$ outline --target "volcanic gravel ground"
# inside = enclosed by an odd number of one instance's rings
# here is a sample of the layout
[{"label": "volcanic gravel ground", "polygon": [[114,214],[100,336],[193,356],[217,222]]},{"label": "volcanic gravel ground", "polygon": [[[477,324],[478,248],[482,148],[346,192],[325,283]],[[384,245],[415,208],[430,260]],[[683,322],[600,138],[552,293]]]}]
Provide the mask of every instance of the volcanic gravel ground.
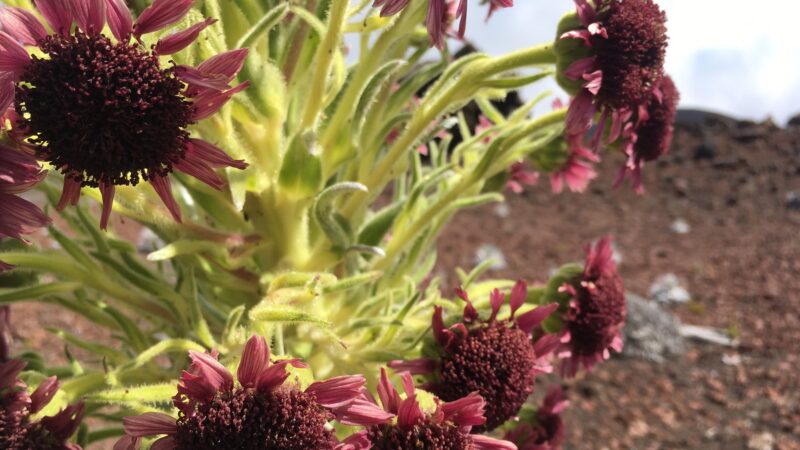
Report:
[{"label": "volcanic gravel ground", "polygon": [[[779,129],[770,123],[736,122],[722,118],[708,118],[702,123],[692,115],[678,128],[670,154],[645,168],[646,195],[638,196],[627,188],[611,188],[622,157],[607,156],[599,169],[602,173],[585,194],[551,194],[546,179],[520,196],[509,195],[506,209],[491,205],[459,214],[439,245],[439,273],[453,285],[452,267],[473,268],[477,249],[488,243],[500,248],[509,266],[488,275],[541,281],[561,263],[583,260],[582,245],[610,233],[622,258],[620,270],[629,291],[647,296],[651,284],[660,274],[675,273],[691,294],[691,302],[671,308],[684,323],[719,328],[739,339],[738,348],[691,342],[687,354],[660,364],[619,357],[566,384],[572,404],[567,413],[567,449],[800,449],[800,213],[800,128]],[[670,228],[675,219],[683,219],[691,228],[687,234],[677,234]],[[540,392],[549,380],[540,380]]]}]

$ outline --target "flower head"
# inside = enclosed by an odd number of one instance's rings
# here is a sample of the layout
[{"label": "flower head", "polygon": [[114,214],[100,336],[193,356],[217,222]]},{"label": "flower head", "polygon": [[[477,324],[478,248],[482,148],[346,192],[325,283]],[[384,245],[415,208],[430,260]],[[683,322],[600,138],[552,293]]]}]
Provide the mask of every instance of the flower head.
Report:
[{"label": "flower head", "polygon": [[344,441],[352,450],[386,450],[409,449],[440,450],[515,450],[515,446],[509,442],[469,433],[473,426],[484,424],[486,420],[484,416],[485,401],[476,393],[472,393],[462,398],[446,403],[434,398],[432,410],[426,411],[415,388],[411,374],[407,372],[401,373],[405,397],[401,396],[390,381],[385,369],[381,369],[381,378],[378,388],[378,393],[383,408],[389,416],[397,419],[391,423],[375,423]]},{"label": "flower head", "polygon": [[[28,190],[43,179],[46,174],[34,158],[26,153],[0,144],[0,238],[11,237],[25,242],[24,235],[29,234],[50,223],[50,219],[34,204],[15,195]],[[0,261],[0,273],[13,267]]]},{"label": "flower head", "polygon": [[443,400],[452,401],[476,392],[486,400],[486,422],[479,429],[492,430],[516,415],[532,391],[536,375],[551,370],[548,361],[549,356],[558,344],[558,337],[554,335],[544,335],[534,342],[530,334],[558,307],[556,303],[535,308],[520,315],[516,314],[527,298],[527,285],[519,280],[512,290],[509,301],[510,317],[499,321],[498,314],[507,297],[497,289],[492,293],[490,299],[492,313],[488,320],[481,320],[476,309],[463,289],[456,292],[466,303],[462,321],[445,328],[442,307],[436,307],[433,317],[433,333],[437,344],[438,360],[426,359],[407,362],[393,362],[390,366],[401,370],[406,369],[421,374],[433,372],[436,376],[427,388]]},{"label": "flower head", "polygon": [[[4,31],[0,31],[0,112],[13,105],[12,135],[23,145],[34,149],[38,158],[48,162],[64,174],[65,180],[59,208],[78,202],[81,187],[99,187],[103,200],[102,228],[106,228],[117,185],[137,185],[142,180],[150,182],[176,220],[180,220],[180,210],[171,192],[169,174],[176,170],[186,173],[218,189],[225,184],[213,169],[228,166],[243,169],[247,164],[232,159],[212,144],[190,137],[187,127],[213,114],[234,94],[247,87],[246,83],[233,87],[228,86],[241,66],[242,53],[237,51],[219,55],[228,63],[195,68],[183,66],[163,67],[159,57],[175,53],[189,46],[213,20],[207,20],[161,39],[149,50],[140,42],[143,35],[160,30],[181,20],[192,6],[192,0],[155,0],[134,23],[123,0],[49,0],[36,2],[36,7],[53,31],[50,35],[31,12],[21,8],[3,6],[0,16]],[[38,53],[30,57],[26,47],[37,47]],[[114,38],[102,34],[107,23]],[[237,67],[233,73],[219,66]]]},{"label": "flower head", "polygon": [[673,137],[674,125],[679,97],[679,93],[671,77],[665,75],[657,81],[648,101],[637,110],[638,117],[635,126],[630,124],[623,134],[623,147],[628,159],[626,163],[621,169],[617,180],[617,184],[621,183],[627,173],[631,174],[634,189],[638,192],[643,192],[641,177],[641,170],[646,162],[655,160],[667,153]]},{"label": "flower head", "polygon": [[590,3],[586,0],[576,0],[576,14],[564,18],[559,27],[559,39],[556,44],[559,69],[558,78],[563,87],[576,96],[568,111],[567,134],[583,137],[589,131],[595,113],[602,112],[594,141],[594,147],[598,147],[603,134],[607,132],[606,141],[613,142],[619,137],[621,129],[630,118],[633,110],[649,97],[655,83],[662,75],[667,42],[665,14],[653,0],[600,0]]},{"label": "flower head", "polygon": [[562,373],[566,376],[574,376],[581,365],[589,370],[597,363],[610,358],[609,348],[621,352],[623,344],[621,332],[626,316],[626,303],[623,283],[612,258],[611,237],[604,237],[594,247],[587,246],[586,251],[587,255],[583,271],[577,279],[562,286],[561,291],[570,294],[568,309],[564,317],[565,327],[564,342],[567,357],[562,363]]},{"label": "flower head", "polygon": [[560,386],[555,386],[549,390],[541,406],[536,412],[531,423],[522,423],[506,433],[504,438],[516,444],[520,450],[559,450],[564,439],[564,424],[560,413],[569,405]]},{"label": "flower head", "polygon": [[290,375],[286,367],[307,367],[303,362],[293,359],[272,362],[265,338],[254,336],[246,344],[237,374],[238,386],[234,384],[234,376],[217,359],[216,354],[190,352],[192,363],[188,371],[183,372],[173,403],[178,410],[178,419],[159,413],[149,413],[124,419],[127,436],[120,440],[115,448],[123,450],[137,450],[141,436],[166,435],[157,441],[162,449],[194,450],[217,449],[272,449],[299,450],[310,449],[333,450],[339,443],[326,424],[337,417],[344,423],[359,425],[375,423],[368,418],[385,417],[377,407],[365,407],[354,404],[361,396],[366,381],[360,376],[344,376],[313,383],[304,390],[287,381]]},{"label": "flower head", "polygon": [[79,446],[65,442],[76,432],[83,416],[84,408],[83,403],[68,406],[53,416],[47,416],[37,421],[33,421],[31,416],[42,410],[51,400],[60,386],[54,376],[46,379],[29,395],[26,384],[17,378],[26,365],[20,360],[15,359],[0,363],[0,448],[11,450],[80,450]]}]

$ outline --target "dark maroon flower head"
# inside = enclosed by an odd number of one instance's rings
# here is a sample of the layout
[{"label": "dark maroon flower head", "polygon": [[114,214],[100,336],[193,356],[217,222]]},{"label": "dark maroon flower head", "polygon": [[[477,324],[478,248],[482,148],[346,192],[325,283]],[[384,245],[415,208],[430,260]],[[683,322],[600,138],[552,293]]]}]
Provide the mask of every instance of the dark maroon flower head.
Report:
[{"label": "dark maroon flower head", "polygon": [[[241,49],[217,55],[196,68],[185,66],[162,67],[159,58],[181,51],[193,43],[214,20],[208,19],[160,39],[149,49],[142,44],[141,36],[160,30],[183,19],[193,4],[193,0],[156,0],[142,12],[135,24],[124,0],[49,0],[35,2],[36,7],[55,33],[49,34],[42,23],[27,9],[2,6],[0,13],[0,57],[4,62],[0,68],[0,114],[5,114],[12,104],[12,136],[24,147],[32,148],[39,158],[47,161],[64,174],[65,182],[58,208],[77,203],[82,186],[100,188],[103,200],[102,228],[106,227],[115,193],[115,185],[137,185],[142,180],[150,182],[176,220],[180,220],[179,208],[171,192],[169,175],[177,169],[217,189],[225,185],[215,169],[225,167],[246,168],[245,162],[234,160],[212,144],[189,137],[188,126],[215,113],[236,93],[246,88],[247,82],[231,88],[231,82],[241,68],[246,54]],[[29,55],[26,47],[36,47],[41,54]],[[114,39],[101,33],[107,23]]]},{"label": "dark maroon flower head", "polygon": [[492,312],[489,320],[480,320],[477,311],[464,291],[460,289],[456,292],[466,303],[462,321],[446,329],[442,315],[442,308],[436,307],[433,318],[433,334],[439,346],[439,360],[420,360],[403,363],[395,362],[390,365],[395,368],[410,370],[416,373],[435,372],[435,378],[427,388],[443,400],[452,401],[476,392],[486,399],[486,422],[479,430],[492,430],[515,416],[533,390],[534,380],[537,374],[550,370],[547,360],[558,341],[554,335],[545,335],[533,343],[531,336],[532,331],[557,308],[557,304],[541,306],[520,315],[515,315],[527,298],[527,285],[520,280],[512,290],[509,301],[511,317],[498,321],[498,314],[507,297],[497,289],[492,293],[490,299]]},{"label": "dark maroon flower head", "polygon": [[657,81],[662,75],[667,42],[665,14],[653,0],[600,0],[590,3],[586,0],[576,0],[576,15],[565,18],[559,28],[562,33],[556,45],[561,69],[559,78],[568,90],[579,86],[569,107],[566,130],[568,135],[583,138],[590,129],[597,113],[601,113],[591,147],[597,152],[604,138],[606,144],[614,142],[620,137],[624,127],[629,124],[635,109],[649,98]]},{"label": "dark maroon flower head", "polygon": [[[411,374],[407,372],[402,372],[402,380],[406,398],[403,398],[390,381],[385,369],[381,369],[381,378],[377,391],[387,417],[346,439],[343,446],[343,450],[386,450],[409,449],[432,450],[516,450],[515,446],[509,442],[469,433],[472,428],[485,423],[484,411],[485,403],[481,396],[474,392],[462,398],[445,403],[434,398],[435,410],[427,411],[421,406]],[[393,423],[387,422],[393,417],[397,418]]]},{"label": "dark maroon flower head", "polygon": [[574,376],[581,364],[589,371],[595,364],[611,357],[609,350],[622,351],[621,331],[626,317],[626,303],[623,283],[612,258],[611,237],[604,237],[593,247],[587,245],[587,255],[583,272],[577,281],[562,286],[561,291],[571,294],[568,310],[564,317],[566,331],[564,339],[569,356],[562,364],[562,373],[566,376]]},{"label": "dark maroon flower head", "polygon": [[375,416],[386,420],[386,415],[376,407],[360,402],[366,380],[360,376],[343,376],[312,384],[302,391],[295,384],[286,382],[290,375],[286,366],[307,367],[304,363],[293,359],[271,362],[269,349],[264,338],[254,336],[246,344],[237,374],[239,385],[235,387],[233,375],[218,361],[216,354],[190,352],[193,363],[188,371],[183,372],[173,403],[179,412],[177,420],[165,414],[153,413],[125,418],[124,422],[127,435],[117,443],[116,450],[138,450],[139,441],[143,436],[166,435],[157,441],[161,447],[182,450],[241,449],[332,450],[339,444],[332,431],[326,425],[335,418],[343,423],[357,425],[373,424]]},{"label": "dark maroon flower head", "polygon": [[83,403],[68,406],[55,415],[44,417],[38,421],[32,421],[31,416],[40,411],[47,405],[58,390],[59,385],[55,377],[46,378],[29,396],[26,384],[17,378],[26,365],[20,359],[0,363],[0,448],[10,450],[80,450],[79,446],[66,442],[74,434],[80,424],[84,411]]},{"label": "dark maroon flower head", "polygon": [[565,429],[561,413],[569,404],[560,386],[556,386],[550,389],[542,405],[536,412],[531,423],[522,423],[506,433],[505,439],[515,443],[520,450],[560,450],[563,442]]}]

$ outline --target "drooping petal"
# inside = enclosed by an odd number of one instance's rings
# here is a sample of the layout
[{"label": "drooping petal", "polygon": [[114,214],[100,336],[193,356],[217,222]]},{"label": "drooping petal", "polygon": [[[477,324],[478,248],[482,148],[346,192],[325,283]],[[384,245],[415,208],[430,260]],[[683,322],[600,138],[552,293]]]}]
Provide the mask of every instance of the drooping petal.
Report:
[{"label": "drooping petal", "polygon": [[453,422],[463,427],[472,426],[477,426],[486,423],[486,419],[484,415],[485,405],[485,401],[476,391],[464,397],[454,401],[444,403],[441,407],[445,419]]},{"label": "drooping petal", "polygon": [[106,18],[110,29],[118,41],[123,42],[127,42],[133,30],[133,20],[129,9],[124,0],[106,0]]},{"label": "drooping petal", "polygon": [[72,9],[68,3],[64,0],[35,0],[36,7],[51,27],[54,32],[64,35],[69,34],[73,19],[73,14]]},{"label": "drooping petal", "polygon": [[202,352],[189,351],[189,355],[192,360],[192,369],[198,375],[206,379],[209,384],[213,386],[218,390],[223,390],[227,391],[233,388],[233,377],[226,367],[219,362],[215,357],[210,354]]},{"label": "drooping petal", "polygon": [[134,26],[134,33],[137,38],[145,34],[160,30],[181,20],[188,13],[192,6],[194,0],[155,0],[152,4],[143,11],[138,18]]},{"label": "drooping petal", "polygon": [[236,94],[246,89],[249,85],[249,81],[246,81],[230,89],[223,91],[218,91],[208,90],[202,93],[193,99],[195,110],[192,120],[197,121],[202,120],[214,114],[229,100]]},{"label": "drooping petal", "polygon": [[62,194],[56,208],[58,210],[62,210],[68,206],[72,206],[77,205],[80,197],[81,189],[81,182],[75,180],[69,176],[65,176],[62,190]]},{"label": "drooping petal", "polygon": [[517,450],[517,446],[514,444],[508,441],[496,439],[488,436],[480,435],[473,435],[470,436],[474,445],[475,450]]},{"label": "drooping petal", "polygon": [[151,445],[150,450],[172,450],[177,448],[177,444],[175,440],[172,436],[166,436],[159,439]]},{"label": "drooping petal", "polygon": [[51,376],[44,380],[31,395],[31,399],[30,412],[34,414],[38,412],[51,401],[53,397],[58,390],[59,384],[57,377]]},{"label": "drooping petal", "polygon": [[24,47],[13,37],[4,31],[0,31],[0,72],[7,72],[13,74],[15,78],[21,76],[30,62],[30,57]]},{"label": "drooping petal", "polygon": [[418,358],[420,359],[408,360],[396,360],[390,361],[387,365],[397,372],[407,371],[415,375],[422,375],[434,373],[438,365],[435,360],[428,358]]},{"label": "drooping petal", "polygon": [[172,435],[177,432],[176,420],[172,417],[165,414],[153,412],[149,412],[136,416],[125,417],[123,420],[125,431],[128,435],[135,437],[142,437],[165,434]]},{"label": "drooping petal", "polygon": [[0,237],[7,236],[26,242],[23,235],[30,234],[43,227],[49,224],[50,220],[38,206],[26,200],[14,195],[0,194]]},{"label": "drooping petal", "polygon": [[190,139],[190,151],[199,158],[212,167],[233,167],[242,170],[246,169],[248,165],[244,160],[234,160],[218,147],[206,141],[198,139]]},{"label": "drooping petal", "polygon": [[14,75],[9,73],[0,75],[0,115],[4,115],[14,101],[15,93],[15,88]]},{"label": "drooping petal", "polygon": [[173,163],[173,168],[200,180],[213,188],[219,190],[224,186],[224,182],[211,167],[196,159],[191,158],[187,151],[187,154],[185,158]]},{"label": "drooping petal", "polygon": [[184,49],[193,43],[204,29],[216,22],[216,19],[208,18],[207,19],[190,27],[185,30],[167,36],[159,40],[154,48],[154,52],[159,55],[170,55],[178,52]]},{"label": "drooping petal", "polygon": [[446,13],[446,7],[445,0],[429,0],[426,18],[426,25],[432,46],[442,49],[444,45],[444,16]]},{"label": "drooping petal", "polygon": [[194,68],[187,66],[177,66],[172,70],[176,77],[188,85],[190,89],[198,92],[202,92],[206,89],[217,91],[223,91],[229,88],[229,81],[226,76],[217,74],[208,74]]},{"label": "drooping petal", "polygon": [[140,444],[141,438],[126,435],[119,439],[114,445],[112,450],[140,450]]},{"label": "drooping petal", "polygon": [[23,152],[4,145],[0,143],[0,193],[5,194],[18,194],[27,191],[42,180],[46,174],[38,163],[35,158]]},{"label": "drooping petal", "polygon": [[18,359],[14,359],[0,364],[0,389],[5,389],[12,386],[15,382],[22,370],[26,367],[26,363],[23,361]]},{"label": "drooping petal", "polygon": [[77,23],[79,28],[89,35],[93,35],[101,32],[105,24],[106,14],[106,0],[69,0],[73,11],[73,15]]},{"label": "drooping petal", "polygon": [[37,44],[39,40],[43,39],[47,36],[47,32],[43,24],[27,9],[16,7],[2,7],[0,10],[0,28],[8,33],[15,38],[21,43],[25,45],[33,46]]},{"label": "drooping petal", "polygon": [[362,389],[367,382],[363,376],[357,375],[355,376],[340,376],[323,381],[313,383],[304,391],[315,395],[317,403],[329,409],[335,409],[340,408],[350,403],[360,396]]},{"label": "drooping petal", "polygon": [[260,374],[269,366],[270,351],[265,338],[260,336],[252,336],[247,342],[242,353],[242,358],[237,373],[237,377],[241,385],[245,387],[254,387]]},{"label": "drooping petal", "polygon": [[579,59],[574,62],[564,71],[564,75],[573,80],[577,80],[581,79],[587,73],[592,72],[596,65],[596,56]]},{"label": "drooping petal", "polygon": [[181,214],[180,209],[171,191],[171,183],[169,178],[165,176],[155,175],[151,175],[149,182],[153,187],[170,212],[176,222],[181,223]]},{"label": "drooping petal", "polygon": [[113,201],[115,196],[115,185],[109,183],[101,182],[99,187],[101,192],[102,200],[102,210],[100,228],[104,231],[107,227],[113,205]]}]

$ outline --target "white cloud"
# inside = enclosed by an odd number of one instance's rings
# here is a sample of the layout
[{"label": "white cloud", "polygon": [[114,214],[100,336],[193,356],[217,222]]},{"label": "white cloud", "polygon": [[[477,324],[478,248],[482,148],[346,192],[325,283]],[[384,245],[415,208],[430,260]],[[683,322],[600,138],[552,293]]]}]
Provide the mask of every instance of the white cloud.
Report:
[{"label": "white cloud", "polygon": [[[800,40],[797,36],[797,19],[800,15],[800,5],[794,0],[762,0],[756,3],[739,0],[662,0],[658,2],[667,13],[670,38],[667,60],[667,70],[673,77],[682,93],[682,106],[712,109],[739,117],[762,119],[770,115],[782,122],[792,115],[800,112]],[[473,0],[470,5],[470,16],[467,37],[489,53],[498,54],[553,39],[558,18],[575,4],[571,0],[517,0],[514,8],[498,11],[488,24],[484,23],[485,8]]]}]

